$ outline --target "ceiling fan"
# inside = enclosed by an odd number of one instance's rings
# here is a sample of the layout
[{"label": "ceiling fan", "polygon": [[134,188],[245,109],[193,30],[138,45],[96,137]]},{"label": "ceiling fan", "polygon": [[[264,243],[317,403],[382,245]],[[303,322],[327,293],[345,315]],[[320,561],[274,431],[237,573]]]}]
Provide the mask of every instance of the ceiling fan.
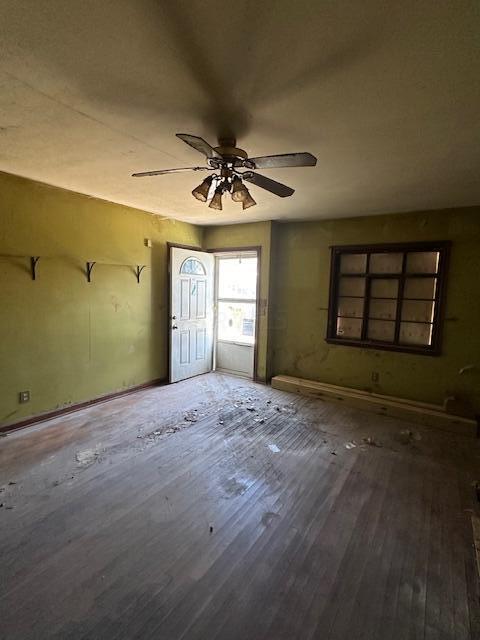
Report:
[{"label": "ceiling fan", "polygon": [[213,147],[201,137],[185,134],[177,133],[176,136],[205,156],[207,166],[190,167],[149,171],[131,174],[135,177],[152,176],[191,171],[214,171],[214,173],[205,178],[201,184],[192,190],[192,195],[197,199],[203,202],[209,201],[209,207],[216,210],[222,210],[222,197],[224,193],[230,193],[233,201],[241,202],[244,210],[256,204],[243,182],[247,181],[272,193],[282,198],[290,196],[294,193],[294,189],[253,171],[255,169],[263,169],[289,167],[315,166],[317,161],[316,157],[306,152],[248,158],[247,154],[244,150],[237,148],[235,139],[220,139],[218,147]]}]

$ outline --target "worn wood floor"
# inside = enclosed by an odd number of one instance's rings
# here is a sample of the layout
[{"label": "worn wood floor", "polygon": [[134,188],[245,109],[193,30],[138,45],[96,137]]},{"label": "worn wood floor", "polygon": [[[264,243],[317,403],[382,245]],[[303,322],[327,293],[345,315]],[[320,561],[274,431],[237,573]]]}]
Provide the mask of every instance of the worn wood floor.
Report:
[{"label": "worn wood floor", "polygon": [[479,639],[479,590],[470,519],[479,506],[471,485],[480,475],[478,441],[279,391],[228,376],[211,374],[180,383],[123,397],[0,439],[0,573],[0,639],[5,640],[55,639],[68,640],[187,640],[429,639]]}]

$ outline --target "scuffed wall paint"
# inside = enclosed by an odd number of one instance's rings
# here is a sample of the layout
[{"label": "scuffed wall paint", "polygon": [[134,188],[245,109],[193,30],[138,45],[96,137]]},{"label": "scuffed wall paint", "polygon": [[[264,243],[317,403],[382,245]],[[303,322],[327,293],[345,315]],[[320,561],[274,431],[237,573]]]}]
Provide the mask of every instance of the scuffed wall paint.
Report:
[{"label": "scuffed wall paint", "polygon": [[[274,374],[286,374],[428,402],[441,403],[446,395],[453,394],[470,401],[480,412],[480,322],[480,207],[455,210],[300,223],[290,223],[278,225],[273,265],[275,302],[271,311],[272,368]],[[446,306],[441,356],[436,357],[326,344],[330,264],[329,245],[419,241],[423,240],[452,240],[452,248],[447,283]],[[372,381],[373,372],[379,373],[378,384]],[[473,368],[460,373],[461,368],[471,364]]]},{"label": "scuffed wall paint", "polygon": [[[29,416],[80,402],[167,376],[168,301],[167,296],[167,240],[201,247],[203,232],[201,228],[92,198],[9,175],[0,173],[0,254],[38,255],[37,281],[31,280],[27,258],[0,258],[0,424],[9,424]],[[86,260],[110,265],[97,264],[93,270],[91,284],[85,278]],[[19,405],[18,391],[30,390],[31,402]],[[137,285],[134,269],[137,264],[148,264]],[[152,239],[152,249],[144,246],[144,238]]]},{"label": "scuffed wall paint", "polygon": [[269,318],[270,258],[271,238],[272,226],[271,222],[246,223],[245,224],[214,227],[205,227],[203,245],[205,250],[214,249],[224,249],[257,246],[261,246],[260,301],[260,315],[259,320],[257,374],[260,380],[265,380],[267,375],[268,328]]}]

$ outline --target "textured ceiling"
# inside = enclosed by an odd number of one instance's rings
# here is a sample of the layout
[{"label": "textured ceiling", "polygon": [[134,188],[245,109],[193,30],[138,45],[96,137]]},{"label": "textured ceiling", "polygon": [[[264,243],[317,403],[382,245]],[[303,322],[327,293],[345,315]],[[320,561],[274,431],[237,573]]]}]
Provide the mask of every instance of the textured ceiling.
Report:
[{"label": "textured ceiling", "polygon": [[[257,220],[326,218],[480,204],[480,2],[473,0],[332,1],[294,0],[215,1],[145,0],[3,0],[0,5],[0,170],[194,223],[211,224]],[[202,164],[202,156],[174,137],[175,131],[201,135],[214,144],[219,134],[236,134],[239,146],[253,156],[307,150],[319,157],[316,168],[266,170],[262,172],[297,189],[291,198],[281,199],[252,186],[258,205],[243,213],[241,206],[225,199],[224,212],[215,212],[192,198],[189,191],[200,182],[199,173],[132,179],[131,172]]]}]

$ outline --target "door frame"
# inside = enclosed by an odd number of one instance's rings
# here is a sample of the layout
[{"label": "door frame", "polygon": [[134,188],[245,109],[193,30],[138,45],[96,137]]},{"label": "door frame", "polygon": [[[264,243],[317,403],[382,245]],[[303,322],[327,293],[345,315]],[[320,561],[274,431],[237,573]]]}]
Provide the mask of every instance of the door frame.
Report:
[{"label": "door frame", "polygon": [[167,242],[167,294],[168,298],[167,309],[167,320],[166,327],[168,336],[167,359],[168,359],[167,366],[167,376],[168,384],[172,384],[171,379],[171,351],[172,347],[171,342],[171,336],[172,304],[171,288],[172,268],[172,248],[177,248],[206,253],[201,247],[170,242]]},{"label": "door frame", "polygon": [[[256,253],[257,261],[256,303],[255,341],[254,347],[253,370],[253,381],[258,382],[259,381],[257,369],[258,365],[258,341],[259,329],[260,307],[260,288],[261,266],[261,246],[257,245],[255,246],[227,247],[206,249],[205,252],[216,254],[240,253],[245,252]],[[215,308],[214,331],[214,349],[216,342],[216,333],[217,329],[216,325],[217,315]],[[215,267],[215,280],[214,285],[216,290],[217,285],[216,278],[217,269]]]}]

